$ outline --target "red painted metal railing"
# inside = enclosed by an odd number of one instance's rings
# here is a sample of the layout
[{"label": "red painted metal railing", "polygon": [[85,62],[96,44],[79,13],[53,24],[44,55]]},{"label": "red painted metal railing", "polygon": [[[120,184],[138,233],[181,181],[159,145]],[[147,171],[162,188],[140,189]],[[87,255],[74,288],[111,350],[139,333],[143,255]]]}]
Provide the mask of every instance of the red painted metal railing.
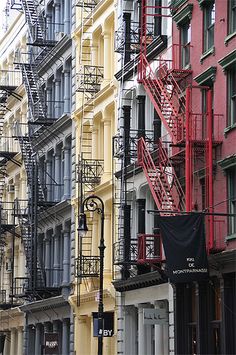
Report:
[{"label": "red painted metal railing", "polygon": [[165,61],[161,62],[157,71],[157,77],[151,67],[145,56],[141,55],[142,59],[141,63],[142,67],[142,82],[147,93],[164,125],[171,136],[174,143],[178,143],[184,139],[184,126],[185,104],[185,98],[181,89],[180,88],[171,71],[168,71]]},{"label": "red painted metal railing", "polygon": [[137,262],[138,264],[151,263],[155,263],[160,262],[163,260],[162,243],[160,234],[140,234],[138,237],[138,257]]},{"label": "red painted metal railing", "polygon": [[147,180],[154,200],[159,210],[179,211],[181,207],[181,194],[183,197],[182,191],[180,191],[180,186],[176,177],[172,172],[171,167],[167,171],[162,164],[156,166],[143,138],[140,138],[138,145],[138,164],[142,167]]}]

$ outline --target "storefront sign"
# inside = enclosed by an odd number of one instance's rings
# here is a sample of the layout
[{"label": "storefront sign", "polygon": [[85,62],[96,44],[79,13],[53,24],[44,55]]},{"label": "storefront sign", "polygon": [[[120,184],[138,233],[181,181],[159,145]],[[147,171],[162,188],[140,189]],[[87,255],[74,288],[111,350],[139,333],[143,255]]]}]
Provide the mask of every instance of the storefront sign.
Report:
[{"label": "storefront sign", "polygon": [[156,309],[150,308],[152,309],[143,309],[143,323],[146,324],[152,325],[156,324],[163,325],[168,323],[168,317],[167,310],[165,309]]},{"label": "storefront sign", "polygon": [[45,333],[45,354],[59,354],[59,338],[58,333]]},{"label": "storefront sign", "polygon": [[103,337],[112,337],[114,334],[114,312],[104,312],[103,315],[103,329],[99,329],[98,320],[98,314],[97,312],[93,312],[93,335],[94,337],[98,337],[99,335],[103,334]]},{"label": "storefront sign", "polygon": [[204,228],[204,216],[200,214],[194,214],[192,215],[173,216],[163,217],[158,217],[158,223],[160,228],[167,264],[167,272],[171,282],[176,283],[197,281],[201,281],[208,278],[208,266]]}]

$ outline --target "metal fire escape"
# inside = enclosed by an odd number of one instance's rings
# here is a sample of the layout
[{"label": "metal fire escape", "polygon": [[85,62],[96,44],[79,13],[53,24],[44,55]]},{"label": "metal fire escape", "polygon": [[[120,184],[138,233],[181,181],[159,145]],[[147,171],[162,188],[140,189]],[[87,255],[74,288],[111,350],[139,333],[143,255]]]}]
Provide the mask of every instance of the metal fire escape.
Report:
[{"label": "metal fire escape", "polygon": [[[201,87],[195,87],[190,84],[186,87],[184,84],[185,78],[191,74],[190,70],[182,68],[180,64],[176,59],[176,50],[180,53],[181,45],[172,45],[172,60],[160,59],[158,67],[155,74],[147,57],[147,20],[152,14],[152,7],[147,0],[142,0],[142,4],[140,52],[140,57],[138,71],[138,80],[143,86],[161,120],[165,127],[169,137],[170,142],[168,150],[163,144],[161,139],[159,142],[158,157],[155,161],[143,138],[139,139],[138,164],[142,167],[158,210],[168,213],[168,211],[174,212],[183,211],[191,212],[194,207],[192,177],[197,165],[195,157],[199,152],[205,156],[205,160],[203,167],[206,171],[206,184],[208,205],[206,206],[212,213],[213,199],[213,193],[212,189],[213,183],[213,146],[221,143],[213,135],[212,127],[211,92],[207,87],[207,107],[206,114],[198,113],[194,112],[193,106],[192,102],[195,90],[200,92]],[[177,157],[183,166],[185,161],[185,182],[185,195],[176,173],[174,165]],[[208,248],[211,252],[214,248],[213,215],[209,221]],[[205,132],[202,123],[205,118],[207,125]]]},{"label": "metal fire escape", "polygon": [[37,151],[34,147],[35,141],[45,128],[51,126],[55,120],[48,116],[45,98],[42,88],[42,81],[39,76],[37,66],[48,56],[52,57],[53,48],[57,42],[48,38],[46,24],[41,1],[33,0],[12,0],[11,3],[12,8],[23,11],[28,27],[30,52],[20,54],[19,58],[16,58],[15,66],[21,70],[23,83],[25,86],[28,99],[28,132],[24,133],[20,124],[16,127],[16,136],[19,142],[24,163],[27,175],[27,183],[30,189],[29,194],[28,205],[23,208],[19,202],[17,208],[18,219],[20,224],[23,243],[25,248],[28,277],[24,279],[20,278],[15,278],[15,296],[23,296],[27,295],[35,297],[40,294],[40,297],[52,294],[59,291],[46,287],[46,280],[44,268],[37,252],[38,215],[56,203],[49,201],[45,189],[40,180],[40,175],[38,169],[38,162]]},{"label": "metal fire escape", "polygon": [[[94,157],[92,137],[94,113],[94,100],[100,89],[101,83],[103,79],[103,67],[98,65],[92,56],[93,36],[92,30],[93,28],[93,21],[94,12],[99,1],[88,0],[79,1],[75,4],[79,8],[81,23],[79,33],[80,37],[79,68],[77,79],[76,89],[81,108],[79,112],[80,124],[80,133],[79,152],[77,172],[78,180],[78,191],[80,210],[85,197],[94,193],[96,186],[100,183],[103,172],[103,161]],[[93,215],[87,214],[87,219],[88,231],[85,236],[79,238],[79,256],[76,261],[76,274],[78,282],[78,289],[83,277],[86,285],[87,278],[97,277],[99,265],[97,261],[98,257],[93,255],[92,248]]]},{"label": "metal fire escape", "polygon": [[[161,259],[160,236],[152,234],[147,235],[139,234],[138,238],[131,235],[132,220],[134,216],[133,206],[134,202],[134,183],[137,172],[138,143],[141,138],[143,143],[152,152],[149,158],[157,152],[157,143],[154,139],[154,131],[145,129],[142,124],[134,127],[134,120],[137,115],[138,122],[145,114],[145,110],[144,102],[139,100],[137,113],[135,109],[135,103],[136,97],[134,97],[138,58],[140,51],[140,23],[136,15],[131,13],[129,3],[125,2],[120,5],[122,9],[121,14],[118,20],[118,29],[115,34],[115,49],[120,55],[120,70],[116,75],[117,79],[120,80],[120,86],[118,104],[118,133],[113,140],[113,155],[116,159],[116,163],[114,169],[114,192],[113,194],[115,215],[117,216],[117,224],[114,228],[115,238],[116,241],[113,247],[114,264],[122,268],[121,270],[122,277],[126,278],[132,271],[136,274],[137,270],[130,265],[144,264],[144,251],[153,262],[158,263]],[[151,45],[148,50],[149,54],[157,46],[161,43],[161,47],[165,48],[166,39],[165,36],[159,36],[157,29],[156,22],[151,19],[147,21],[147,31],[145,35],[147,43],[155,44],[151,49]],[[166,184],[167,177],[163,178],[163,184]],[[161,170],[168,169],[168,164]],[[170,199],[168,192],[165,199]]]}]

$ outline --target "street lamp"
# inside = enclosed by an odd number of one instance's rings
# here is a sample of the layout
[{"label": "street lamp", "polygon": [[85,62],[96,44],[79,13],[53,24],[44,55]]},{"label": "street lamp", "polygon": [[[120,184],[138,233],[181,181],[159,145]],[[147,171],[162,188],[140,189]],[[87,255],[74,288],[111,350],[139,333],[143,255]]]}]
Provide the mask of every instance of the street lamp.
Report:
[{"label": "street lamp", "polygon": [[98,355],[103,355],[103,314],[104,310],[103,301],[103,286],[104,252],[105,248],[104,241],[104,204],[101,198],[95,195],[91,195],[84,199],[81,206],[81,212],[79,218],[79,224],[78,229],[79,233],[87,233],[88,229],[86,221],[86,215],[84,211],[85,210],[92,212],[96,212],[101,215],[101,227],[100,244],[98,248],[100,252],[99,259],[99,291],[98,314]]}]

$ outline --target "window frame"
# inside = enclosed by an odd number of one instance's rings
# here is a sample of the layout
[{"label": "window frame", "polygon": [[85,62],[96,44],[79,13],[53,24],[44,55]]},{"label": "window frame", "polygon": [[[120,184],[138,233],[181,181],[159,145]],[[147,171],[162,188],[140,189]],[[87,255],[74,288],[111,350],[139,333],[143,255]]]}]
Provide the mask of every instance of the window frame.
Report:
[{"label": "window frame", "polygon": [[[214,42],[215,22],[215,1],[213,1],[203,7],[203,53],[205,53],[214,48]],[[210,38],[209,34],[212,30],[212,43],[210,42]],[[212,23],[211,24],[213,16],[212,13],[214,13],[214,22]]]},{"label": "window frame", "polygon": [[180,55],[180,60],[181,68],[183,68],[183,69],[189,66],[190,64],[190,55],[191,35],[191,24],[190,20],[186,21],[180,26],[180,42],[181,46]]},{"label": "window frame", "polygon": [[[236,180],[236,164],[228,169],[227,170],[227,188],[228,208],[228,213],[232,214],[236,214],[236,188],[235,184]],[[228,235],[232,235],[236,234],[236,224],[235,217],[233,216],[229,216],[228,219]]]},{"label": "window frame", "polygon": [[231,67],[227,71],[227,126],[229,127],[235,125],[236,125],[236,69],[235,69]]},{"label": "window frame", "polygon": [[232,34],[236,32],[236,0],[229,0],[228,5],[228,35]]}]

